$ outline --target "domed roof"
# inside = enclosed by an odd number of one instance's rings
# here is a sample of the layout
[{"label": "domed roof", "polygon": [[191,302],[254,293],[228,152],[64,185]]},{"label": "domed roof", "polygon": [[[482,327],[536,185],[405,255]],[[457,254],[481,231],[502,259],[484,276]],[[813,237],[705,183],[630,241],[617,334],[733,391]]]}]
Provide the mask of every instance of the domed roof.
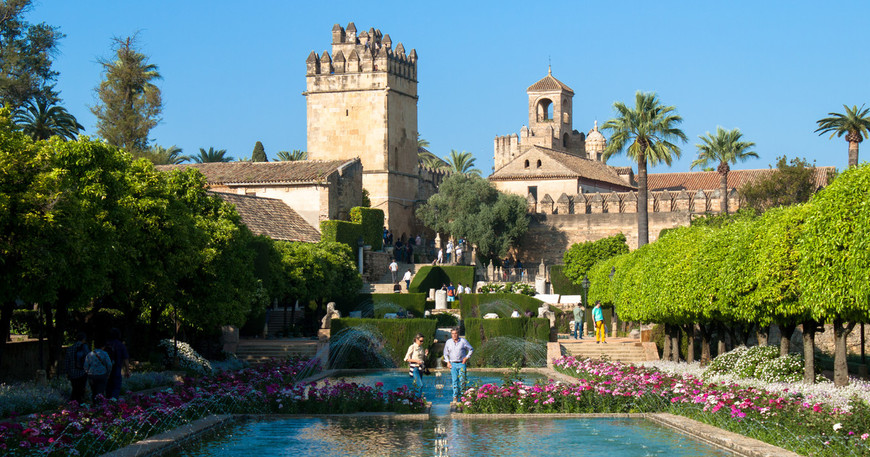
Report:
[{"label": "domed roof", "polygon": [[594,152],[602,152],[606,146],[607,142],[605,137],[599,132],[596,119],[593,129],[588,132],[586,139],[586,150]]}]

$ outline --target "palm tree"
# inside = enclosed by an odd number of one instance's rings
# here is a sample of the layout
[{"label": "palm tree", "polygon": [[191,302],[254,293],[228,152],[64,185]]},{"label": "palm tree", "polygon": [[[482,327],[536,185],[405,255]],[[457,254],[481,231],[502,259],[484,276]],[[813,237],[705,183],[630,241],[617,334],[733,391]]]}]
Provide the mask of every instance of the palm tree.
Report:
[{"label": "palm tree", "polygon": [[26,134],[35,140],[45,140],[54,135],[69,140],[74,140],[80,131],[85,128],[77,122],[76,118],[62,107],[44,99],[31,100],[23,107],[13,114],[13,122]]},{"label": "palm tree", "polygon": [[450,156],[446,158],[447,166],[454,172],[459,173],[480,175],[481,173],[480,169],[473,168],[476,160],[470,152],[463,151],[459,152],[451,149]]},{"label": "palm tree", "polygon": [[677,115],[675,107],[662,105],[655,93],[643,93],[639,91],[636,94],[636,105],[633,109],[620,102],[614,103],[614,108],[617,112],[617,117],[606,122],[602,128],[612,131],[611,139],[604,152],[605,160],[615,154],[625,151],[628,157],[638,161],[638,207],[637,211],[638,229],[638,248],[649,242],[648,205],[647,162],[654,166],[662,162],[670,165],[674,157],[679,157],[681,152],[679,147],[672,142],[679,140],[687,141],[686,135],[677,127],[682,121],[681,116]]},{"label": "palm tree", "polygon": [[216,150],[212,147],[210,147],[207,152],[204,148],[199,148],[199,155],[190,156],[186,156],[184,160],[191,160],[196,163],[230,162],[234,160],[234,158],[226,155],[227,151],[224,149]]},{"label": "palm tree", "polygon": [[864,108],[864,104],[860,109],[855,104],[851,109],[847,106],[843,104],[846,114],[834,113],[835,112],[828,113],[831,117],[821,119],[817,121],[819,128],[814,131],[821,135],[830,132],[832,139],[835,135],[838,137],[845,135],[845,140],[849,143],[848,156],[848,166],[851,167],[857,166],[859,154],[859,145],[870,133],[870,108]]},{"label": "palm tree", "polygon": [[296,149],[291,152],[285,151],[279,151],[277,154],[277,159],[280,161],[296,161],[307,160],[307,152]]},{"label": "palm tree", "polygon": [[161,146],[153,145],[141,155],[148,159],[155,165],[174,165],[182,163],[187,160],[189,160],[189,158],[182,155],[182,149],[174,145],[167,148]]},{"label": "palm tree", "polygon": [[711,162],[719,162],[716,170],[720,175],[720,195],[721,201],[720,208],[722,214],[728,214],[727,181],[727,177],[730,170],[729,163],[735,163],[744,161],[749,158],[758,158],[758,154],[748,150],[755,146],[754,142],[741,141],[742,134],[738,128],[728,131],[718,126],[715,136],[707,132],[705,136],[698,136],[702,143],[696,145],[699,151],[697,159],[692,162],[691,167],[704,166]]},{"label": "palm tree", "polygon": [[429,152],[427,150],[425,154],[419,154],[418,158],[420,162],[424,167],[436,170],[450,168],[450,165],[442,159]]},{"label": "palm tree", "polygon": [[425,139],[421,138],[419,131],[417,134],[417,144],[418,150],[421,149],[425,149],[429,147],[430,143]]}]

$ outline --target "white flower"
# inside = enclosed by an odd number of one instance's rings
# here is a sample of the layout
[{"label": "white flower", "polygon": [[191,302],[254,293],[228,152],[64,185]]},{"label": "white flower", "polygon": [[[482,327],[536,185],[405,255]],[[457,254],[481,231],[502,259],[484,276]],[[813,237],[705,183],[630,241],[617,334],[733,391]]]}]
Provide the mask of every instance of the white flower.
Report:
[{"label": "white flower", "polygon": [[836,431],[840,430],[843,426],[842,427],[842,423],[835,423],[833,426],[833,430]]}]

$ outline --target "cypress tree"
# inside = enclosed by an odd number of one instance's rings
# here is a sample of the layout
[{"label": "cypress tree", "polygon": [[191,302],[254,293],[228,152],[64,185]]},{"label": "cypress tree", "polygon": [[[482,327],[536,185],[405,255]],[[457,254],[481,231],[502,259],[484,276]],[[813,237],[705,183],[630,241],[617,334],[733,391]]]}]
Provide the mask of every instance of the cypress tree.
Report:
[{"label": "cypress tree", "polygon": [[263,144],[259,141],[257,141],[254,148],[252,155],[251,162],[269,162],[265,152]]}]

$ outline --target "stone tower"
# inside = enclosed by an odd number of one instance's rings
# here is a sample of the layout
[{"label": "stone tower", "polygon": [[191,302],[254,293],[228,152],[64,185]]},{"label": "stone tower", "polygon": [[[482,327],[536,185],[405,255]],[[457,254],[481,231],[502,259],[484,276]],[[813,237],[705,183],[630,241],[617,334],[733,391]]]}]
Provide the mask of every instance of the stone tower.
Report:
[{"label": "stone tower", "polygon": [[417,149],[417,53],[412,49],[408,55],[400,42],[394,48],[391,38],[375,29],[359,32],[351,21],[345,29],[336,23],[332,30],[332,53],[325,51],[320,55],[312,51],[306,62],[307,133],[307,152],[311,160],[333,160],[360,157],[363,167],[363,186],[369,193],[373,208],[383,209],[388,225],[397,237],[409,232],[414,220],[413,209],[418,190]]},{"label": "stone tower", "polygon": [[589,131],[586,137],[586,143],[585,148],[588,158],[599,161],[603,160],[603,154],[607,144],[606,139],[598,130],[597,120],[595,120],[593,129]]},{"label": "stone tower", "polygon": [[573,90],[552,75],[551,69],[548,69],[548,75],[527,88],[529,100],[528,110],[529,122],[528,127],[523,126],[518,137],[516,134],[496,137],[494,159],[496,171],[497,170],[533,146],[538,146],[587,158],[585,146],[585,134],[573,129]]}]

